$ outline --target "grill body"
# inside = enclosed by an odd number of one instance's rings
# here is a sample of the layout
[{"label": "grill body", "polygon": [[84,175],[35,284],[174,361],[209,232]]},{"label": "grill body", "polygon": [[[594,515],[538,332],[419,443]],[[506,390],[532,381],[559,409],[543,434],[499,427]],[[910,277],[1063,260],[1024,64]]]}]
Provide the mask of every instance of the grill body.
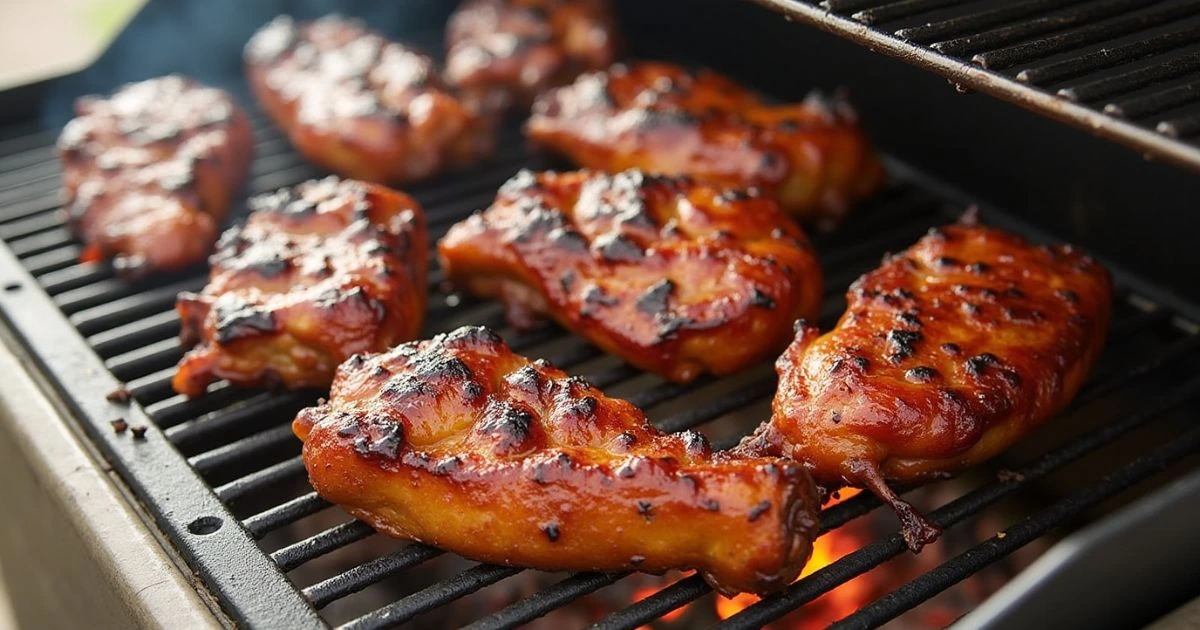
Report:
[{"label": "grill body", "polygon": [[[411,622],[522,573],[520,569],[468,563],[456,574],[370,607],[353,599],[363,589],[422,570],[443,553],[419,544],[370,545],[371,529],[338,513],[308,488],[289,423],[296,410],[315,401],[320,392],[273,393],[216,385],[205,398],[189,402],[170,391],[169,381],[179,356],[175,294],[203,286],[204,269],[132,283],[116,278],[107,266],[78,263],[79,245],[63,227],[58,212],[59,171],[51,149],[55,134],[27,121],[0,131],[0,311],[20,350],[126,485],[233,622],[254,627],[324,627],[328,622],[369,629]],[[1062,186],[1110,186],[1107,172],[1029,175],[1030,166],[1014,159],[1006,168],[996,159],[1021,154],[1014,139],[988,144],[999,132],[981,125],[991,111],[1031,132],[1048,129],[1059,153],[1099,146],[1098,154],[1132,166],[1128,174],[1139,189],[1162,185],[1164,214],[1171,216],[1171,193],[1184,191],[1195,177],[1161,164],[1146,164],[1124,149],[993,101],[962,97],[925,73],[865,52],[855,45],[788,24],[761,7],[739,2],[713,2],[707,20],[681,2],[622,4],[634,54],[716,66],[781,98],[798,98],[803,86],[850,84],[868,127],[906,160],[889,159],[890,183],[837,233],[812,238],[825,268],[827,291],[820,324],[828,328],[843,311],[843,289],[887,252],[907,247],[931,226],[953,220],[969,205],[981,205],[983,220],[1042,241],[1061,235],[1104,253],[1132,237],[1108,241],[1108,232],[1123,225],[1125,209],[1088,206],[1087,200],[1046,213],[1002,210],[1011,197],[975,193],[980,178],[1028,186],[1042,204]],[[1089,482],[1018,518],[1007,536],[979,540],[977,547],[855,614],[847,623],[855,628],[879,625],[1056,527],[1074,523],[1100,504],[1169,468],[1173,475],[1196,470],[1200,433],[1191,425],[1200,364],[1199,307],[1168,290],[1178,271],[1153,275],[1156,251],[1172,248],[1172,239],[1144,231],[1133,233],[1138,250],[1107,258],[1118,282],[1114,329],[1097,373],[1065,416],[1052,423],[1050,439],[1007,456],[1017,475],[978,479],[972,489],[934,510],[932,519],[947,527],[971,521],[998,502],[1063,469],[1103,460]],[[651,419],[668,430],[705,427],[740,413],[739,430],[749,432],[762,418],[776,382],[768,364],[727,379],[677,386],[643,374],[552,325],[521,334],[504,327],[499,305],[444,293],[436,267],[430,277],[429,335],[467,323],[496,325],[516,350],[548,360],[648,409]],[[514,124],[504,130],[496,158],[477,168],[407,188],[427,210],[432,239],[490,200],[497,186],[519,169],[566,166],[527,151]],[[905,551],[896,533],[878,540],[725,622],[730,627],[752,627],[770,621]],[[550,586],[477,615],[475,627],[513,627],[627,579],[627,575],[564,575]],[[301,159],[260,115],[255,115],[257,154],[248,193],[257,194],[324,174]],[[598,620],[603,628],[636,628],[711,592],[692,576]],[[822,525],[831,530],[878,507],[878,502],[865,494],[825,510]],[[734,50],[707,44],[731,24],[767,33]],[[149,428],[144,441],[113,432],[109,423],[116,415]],[[114,407],[104,397],[124,381],[136,398],[129,408]],[[1132,457],[1107,457],[1105,448],[1128,440],[1144,446]],[[938,125],[957,127],[955,144],[944,145],[946,129],[921,141],[912,137]],[[323,559],[350,554],[352,566],[322,571]],[[902,120],[895,113],[896,94],[906,95]],[[294,526],[328,518],[312,533]],[[679,26],[666,34],[660,25],[667,17]],[[983,169],[983,173],[957,179],[964,169]],[[920,89],[899,90],[899,84],[911,79]],[[797,73],[777,60],[796,60]],[[736,434],[715,440],[729,446]],[[420,36],[436,42],[436,30]]]}]

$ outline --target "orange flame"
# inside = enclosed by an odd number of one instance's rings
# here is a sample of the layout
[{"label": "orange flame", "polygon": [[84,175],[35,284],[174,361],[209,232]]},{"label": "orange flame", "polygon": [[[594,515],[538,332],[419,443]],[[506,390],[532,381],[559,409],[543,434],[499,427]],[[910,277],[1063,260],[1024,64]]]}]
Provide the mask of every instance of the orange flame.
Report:
[{"label": "orange flame", "polygon": [[[850,614],[866,603],[875,595],[875,585],[864,574],[842,584],[803,607],[794,627],[803,629],[814,628],[825,628],[833,622]],[[814,542],[812,556],[797,579],[802,579],[861,547],[866,538],[846,527],[825,533]],[[760,600],[759,596],[743,593],[731,598],[717,595],[715,601],[715,612],[721,620],[727,619]],[[859,490],[854,488],[844,488],[837,492],[828,505],[832,505],[858,494]]]},{"label": "orange flame", "polygon": [[[639,587],[632,592],[631,603],[637,603],[680,580],[693,574],[693,570],[681,572],[670,572],[654,583]],[[664,622],[669,623],[679,619],[686,613],[690,604],[675,609],[663,615],[659,619]],[[650,626],[642,626],[637,630],[650,630]]]}]

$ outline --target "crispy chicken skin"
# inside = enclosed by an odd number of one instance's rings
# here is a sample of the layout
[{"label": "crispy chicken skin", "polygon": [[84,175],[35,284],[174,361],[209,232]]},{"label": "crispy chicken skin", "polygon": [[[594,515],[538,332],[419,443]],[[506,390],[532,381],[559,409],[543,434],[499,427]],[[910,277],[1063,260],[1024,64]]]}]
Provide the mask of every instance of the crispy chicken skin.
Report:
[{"label": "crispy chicken skin", "polygon": [[1107,270],[1069,246],[1035,247],[1010,234],[985,227],[961,224],[935,229],[908,250],[892,257],[854,283],[847,294],[847,310],[833,331],[821,336],[815,328],[800,326],[795,340],[775,365],[780,378],[771,421],[737,447],[740,453],[787,455],[807,464],[818,483],[830,486],[849,484],[870,489],[897,509],[909,546],[916,550],[939,534],[883,482],[912,482],[953,473],[994,456],[1061,410],[1075,396],[1101,349],[1110,316],[1112,289]]},{"label": "crispy chicken skin", "polygon": [[451,17],[447,30],[447,62],[444,77],[466,99],[476,102],[483,111],[496,111],[519,105],[527,108],[536,96],[548,88],[568,83],[582,72],[605,69],[616,61],[619,38],[610,0],[467,0]]},{"label": "crispy chicken skin", "polygon": [[305,443],[302,456],[317,493],[384,533],[433,545],[480,561],[552,570],[641,571],[659,572],[676,567],[696,567],[720,592],[769,592],[788,586],[807,561],[818,526],[816,490],[803,467],[777,458],[744,458],[714,451],[699,433],[664,434],[651,425],[640,410],[546,364],[516,355],[489,329],[465,327],[427,341],[404,344],[380,355],[353,357],[339,368],[328,403],[300,411],[292,428]]},{"label": "crispy chicken skin", "polygon": [[240,189],[249,170],[253,149],[249,120],[227,93],[172,75],[123,86],[111,98],[85,97],[76,102],[77,117],[66,125],[56,145],[63,167],[65,205],[70,225],[86,244],[82,260],[95,262],[111,256],[116,269],[133,274],[182,268],[204,261],[216,239],[235,193]]},{"label": "crispy chicken skin", "polygon": [[401,193],[376,185],[330,177],[251,199],[252,213],[244,224],[225,232],[212,259],[210,281],[200,294],[181,293],[177,305],[182,321],[182,339],[185,345],[200,344],[183,357],[173,383],[175,390],[192,398],[203,394],[207,385],[221,377],[239,385],[280,385],[287,388],[328,387],[338,364],[355,353],[379,351],[415,337],[420,329],[426,301],[427,235],[422,211],[415,201]]},{"label": "crispy chicken skin", "polygon": [[440,88],[432,59],[372,32],[359,23],[331,15],[309,23],[298,23],[283,15],[259,30],[246,45],[244,57],[251,86],[264,111],[282,128],[296,148],[311,161],[347,177],[383,183],[409,182],[432,176],[442,170],[471,164],[490,154],[494,141],[491,126],[456,98]]},{"label": "crispy chicken skin", "polygon": [[509,307],[510,321],[520,327],[532,324],[532,313],[543,313],[634,365],[682,383],[704,373],[732,373],[785,347],[796,318],[816,315],[822,291],[819,265],[803,233],[768,198],[696,184],[682,177],[649,176],[634,169],[613,175],[593,171],[532,173],[524,170],[503,186],[491,208],[454,226],[439,244],[439,254],[448,279],[478,295],[501,298]]},{"label": "crispy chicken skin", "polygon": [[741,188],[754,186],[777,198],[783,208],[800,219],[827,227],[840,219],[854,202],[874,191],[882,181],[882,168],[846,103],[813,97],[800,104],[771,105],[725,77],[706,70],[693,73],[668,63],[642,62],[583,75],[572,84],[546,93],[537,99],[525,131],[534,144],[564,155],[581,166],[613,172],[635,167],[656,173],[689,176],[718,185]]}]

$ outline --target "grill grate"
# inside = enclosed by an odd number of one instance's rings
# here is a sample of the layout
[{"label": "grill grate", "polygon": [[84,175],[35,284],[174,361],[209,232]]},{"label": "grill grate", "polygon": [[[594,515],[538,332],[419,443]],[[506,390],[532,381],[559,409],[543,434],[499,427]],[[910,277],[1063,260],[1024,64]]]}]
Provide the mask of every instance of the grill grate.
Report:
[{"label": "grill grate", "polygon": [[[522,573],[520,569],[479,564],[380,606],[330,618],[332,606],[374,585],[417,571],[444,552],[421,544],[402,544],[384,553],[363,544],[375,532],[354,519],[302,536],[292,526],[331,507],[304,483],[304,469],[288,424],[297,409],[313,402],[320,392],[270,393],[215,384],[206,397],[192,402],[174,394],[168,383],[181,352],[175,342],[179,322],[173,310],[175,293],[203,285],[204,269],[132,284],[116,279],[107,266],[78,263],[79,245],[58,221],[58,169],[49,146],[52,134],[29,132],[0,141],[0,209],[0,287],[0,309],[24,346],[114,465],[235,620],[250,626],[316,627],[345,621],[348,628],[381,628],[402,623]],[[1061,423],[1076,435],[1017,469],[1020,475],[988,481],[931,513],[943,527],[971,520],[1007,495],[1186,405],[1200,389],[1200,379],[1187,379],[1200,359],[1195,309],[1124,273],[1117,273],[1119,298],[1108,350],[1091,382],[1073,405]],[[776,384],[768,364],[734,377],[677,386],[643,374],[551,324],[524,333],[502,329],[512,347],[581,374],[645,407],[657,425],[672,431],[701,426],[770,399]],[[844,288],[857,276],[873,267],[882,253],[906,247],[930,227],[960,213],[963,198],[892,161],[893,182],[838,233],[814,238],[828,277],[821,324],[828,327],[842,312]],[[865,608],[843,622],[844,627],[869,627],[884,623],[1096,504],[1198,449],[1200,435],[1193,431],[1169,440],[1130,462],[1110,465],[1108,475],[1016,523],[1003,538],[990,538]],[[525,151],[515,129],[507,129],[499,157],[484,167],[409,189],[427,209],[432,238],[439,238],[455,220],[488,203],[495,188],[518,168],[554,165]],[[899,533],[870,543],[724,622],[727,627],[754,627],[777,618],[905,551]],[[510,597],[471,628],[515,627],[627,578],[628,574],[572,574],[524,598]],[[248,192],[259,193],[322,174],[301,161],[273,129],[255,117],[258,156]],[[637,628],[712,592],[693,575],[597,621],[601,628]],[[429,334],[467,323],[504,324],[499,305],[440,292],[440,272],[433,270]],[[824,510],[821,523],[827,532],[880,506],[865,493]],[[324,571],[319,579],[293,584],[287,574],[330,555],[349,552],[362,559],[347,570]],[[107,423],[116,414],[152,425],[144,442],[113,434]],[[128,410],[116,408],[102,399],[118,380],[126,381],[137,403]],[[1000,213],[984,210],[987,221],[1039,237]],[[1030,1],[995,13],[1004,15],[1067,3]],[[957,22],[958,33],[1002,18],[977,16]],[[889,7],[932,7],[943,2],[914,0]],[[738,435],[714,437],[715,446],[730,447]],[[1121,404],[1129,396],[1154,402],[1148,406]],[[199,527],[215,519],[230,526]]]},{"label": "grill grate", "polygon": [[1200,0],[1022,0],[1018,1],[902,0],[758,0],[757,2],[952,79],[961,88],[990,93],[1126,144],[1144,153],[1159,156],[1200,171]]}]

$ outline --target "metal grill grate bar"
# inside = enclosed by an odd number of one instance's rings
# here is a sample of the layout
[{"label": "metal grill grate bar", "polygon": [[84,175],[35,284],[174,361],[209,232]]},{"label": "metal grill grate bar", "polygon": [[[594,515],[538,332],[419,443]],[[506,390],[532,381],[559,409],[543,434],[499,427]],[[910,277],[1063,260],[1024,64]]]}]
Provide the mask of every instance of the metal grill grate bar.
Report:
[{"label": "metal grill grate bar", "polygon": [[1185,84],[1151,92],[1147,94],[1127,98],[1107,104],[1104,108],[1105,113],[1122,118],[1138,118],[1200,100],[1200,81],[1196,81]]},{"label": "metal grill grate bar", "polygon": [[1022,70],[1015,76],[1018,80],[1035,84],[1042,84],[1052,81],[1074,77],[1092,71],[1115,66],[1122,63],[1174,50],[1183,46],[1200,42],[1200,25],[1193,25],[1183,29],[1163,34],[1121,46],[1105,48],[1075,57]]},{"label": "metal grill grate bar", "polygon": [[351,521],[275,551],[270,556],[282,571],[289,571],[315,558],[325,554],[333,550],[363,539],[375,533],[373,529],[365,523],[356,520]]},{"label": "metal grill grate bar", "polygon": [[[949,503],[929,514],[929,519],[939,527],[946,528],[970,517],[1009,493],[1021,484],[1038,478],[1108,443],[1186,402],[1200,391],[1200,379],[1193,379],[1185,386],[1161,398],[1142,412],[1078,437],[1065,445],[1048,453],[1016,471],[1021,481],[993,481]],[[906,550],[902,536],[897,532],[886,539],[874,542],[813,573],[809,577],[799,581],[780,595],[765,599],[726,620],[720,627],[735,628],[758,627],[779,618],[840,584],[877,566]]]},{"label": "metal grill grate bar", "polygon": [[374,630],[391,627],[405,622],[423,612],[433,609],[518,573],[521,569],[481,564],[466,570],[455,577],[427,588],[370,613],[340,627],[341,630]]},{"label": "metal grill grate bar", "polygon": [[1159,122],[1155,129],[1159,132],[1174,138],[1184,138],[1194,136],[1200,133],[1200,111],[1195,113]]},{"label": "metal grill grate bar", "polygon": [[357,566],[350,570],[303,589],[304,596],[318,608],[322,608],[329,603],[363,589],[442,554],[441,550],[418,543],[413,543],[396,552],[370,561]]},{"label": "metal grill grate bar", "polygon": [[958,555],[901,588],[870,604],[830,627],[841,630],[878,627],[992,563],[1010,554],[1063,522],[1140,481],[1160,472],[1192,452],[1200,443],[1200,427],[1145,455],[1141,456],[1083,489],[1005,529],[1002,536],[995,536]]},{"label": "metal grill grate bar", "polygon": [[1077,8],[991,29],[986,31],[932,44],[932,48],[945,54],[960,56],[988,49],[997,49],[1036,35],[1094,22],[1145,6],[1144,0],[1108,0]]},{"label": "metal grill grate bar", "polygon": [[253,537],[260,538],[269,532],[306,517],[332,506],[332,504],[322,498],[314,491],[281,504],[259,513],[245,520],[243,524]]},{"label": "metal grill grate bar", "polygon": [[1200,13],[1200,3],[1188,3],[1165,7],[1160,10],[1126,16],[1033,41],[975,55],[972,60],[986,68],[995,69],[1006,68],[1019,63],[1046,57],[1051,54],[1139,31]]},{"label": "metal grill grate bar", "polygon": [[960,35],[965,32],[988,28],[1049,9],[1054,9],[1073,4],[1077,4],[1085,0],[1026,0],[1022,2],[1011,2],[1006,6],[977,12],[922,25],[897,30],[896,35],[904,40],[920,43],[926,43]]},{"label": "metal grill grate bar", "polygon": [[904,0],[856,12],[851,16],[855,19],[866,24],[873,24],[898,19],[957,4],[960,0]]}]

